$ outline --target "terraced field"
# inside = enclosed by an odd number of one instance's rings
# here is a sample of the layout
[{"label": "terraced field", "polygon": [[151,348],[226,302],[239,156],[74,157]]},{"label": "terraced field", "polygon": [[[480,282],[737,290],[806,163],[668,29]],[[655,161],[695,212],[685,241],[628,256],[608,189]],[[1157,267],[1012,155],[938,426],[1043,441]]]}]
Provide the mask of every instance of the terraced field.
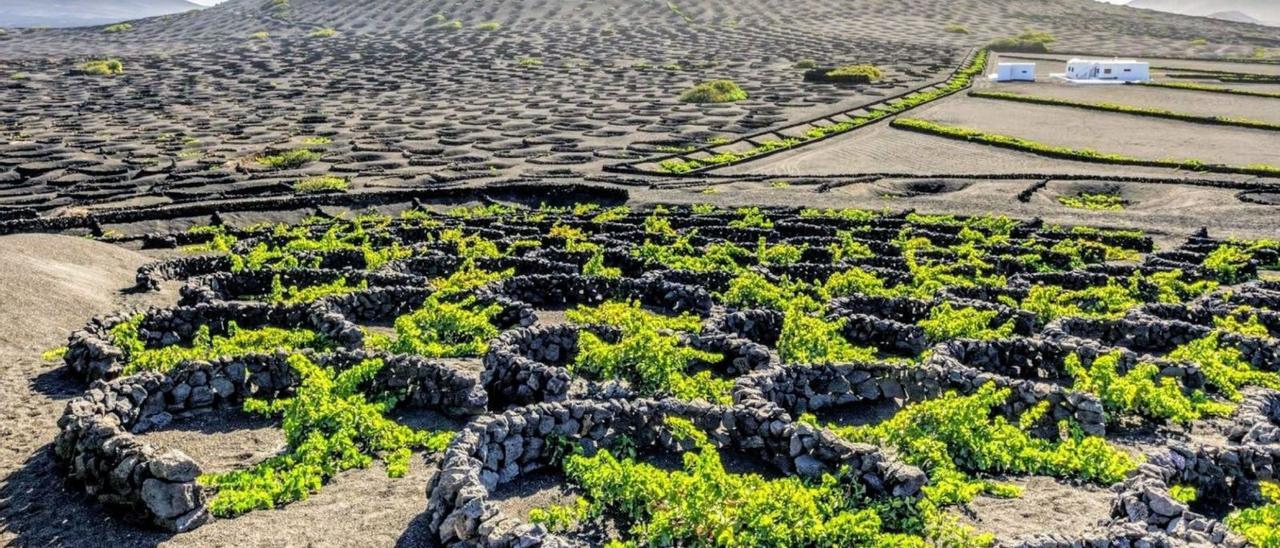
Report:
[{"label": "terraced field", "polygon": [[[116,27],[0,32],[0,363],[0,542],[22,546],[393,546],[1273,546],[1280,517],[1275,461],[1280,457],[1280,132],[1274,29],[1121,8],[1088,0],[704,1],[231,0],[215,8]],[[1065,86],[1046,77],[1072,55],[1150,56],[1158,79],[1149,86]],[[994,61],[1038,58],[1041,82],[1000,86],[985,79]],[[985,45],[1028,29],[1051,34],[1050,53],[992,53]]]},{"label": "terraced field", "polygon": [[[1217,240],[1201,235],[1162,253],[1140,232],[1022,223],[1002,217],[966,218],[852,210],[577,205],[557,208],[460,207],[441,214],[415,209],[345,218],[315,217],[296,225],[212,226],[115,240],[195,252],[139,268],[139,290],[183,283],[173,305],[99,317],[73,335],[61,360],[92,388],[68,402],[53,449],[72,477],[100,501],[124,506],[134,517],[177,532],[230,523],[325,492],[349,470],[381,461],[394,479],[425,453],[434,467],[422,520],[409,525],[421,539],[490,544],[600,541],[605,537],[696,541],[711,533],[694,522],[666,521],[736,500],[746,507],[724,515],[720,533],[767,541],[800,530],[759,528],[757,519],[803,508],[805,497],[839,497],[835,507],[814,508],[814,542],[1023,541],[1045,546],[1062,539],[1224,541],[1231,524],[1248,523],[1249,486],[1267,478],[1228,459],[1274,458],[1267,437],[1240,421],[1271,422],[1269,393],[1251,387],[1280,387],[1276,373],[1277,287],[1255,280],[1259,268],[1280,268],[1280,246],[1274,241]],[[1011,484],[1040,485],[1061,478],[1053,504],[1067,513],[1114,483],[1112,512],[1073,530],[1014,539],[980,519],[962,522],[952,511],[980,498],[1021,496]],[[672,482],[747,489],[735,494],[710,489],[703,506],[667,508]],[[283,439],[232,410],[283,417]],[[747,501],[772,489],[790,490],[792,499]],[[253,451],[284,441],[278,457]],[[1187,455],[1212,466],[1188,465]]]}]

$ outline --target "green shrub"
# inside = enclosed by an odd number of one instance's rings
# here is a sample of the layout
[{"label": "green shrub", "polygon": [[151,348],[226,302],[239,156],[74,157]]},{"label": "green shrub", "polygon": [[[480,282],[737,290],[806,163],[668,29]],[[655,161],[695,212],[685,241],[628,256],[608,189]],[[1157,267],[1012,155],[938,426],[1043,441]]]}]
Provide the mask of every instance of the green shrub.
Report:
[{"label": "green shrub", "polygon": [[1034,53],[1043,53],[1048,52],[1048,45],[1056,40],[1050,33],[1028,30],[1016,36],[999,39],[988,45],[988,49],[995,51]]},{"label": "green shrub", "polygon": [[464,25],[460,20],[456,19],[445,23],[441,23],[438,27],[443,29],[450,30],[461,30]]},{"label": "green shrub", "polygon": [[716,80],[699,84],[681,94],[679,98],[680,102],[699,104],[711,104],[726,103],[742,101],[748,99],[748,94],[734,82],[730,80]]},{"label": "green shrub", "polygon": [[1262,505],[1233,512],[1224,520],[1229,528],[1242,536],[1255,546],[1270,548],[1280,544],[1280,483],[1273,481],[1264,481],[1260,486],[1263,498],[1267,502]]},{"label": "green shrub", "polygon": [[1064,367],[1075,380],[1074,389],[1097,395],[1102,401],[1107,413],[1136,415],[1148,418],[1186,424],[1199,419],[1206,415],[1224,415],[1230,413],[1232,406],[1210,402],[1202,392],[1197,391],[1191,397],[1184,394],[1176,379],[1168,377],[1158,378],[1161,368],[1153,363],[1141,363],[1126,373],[1119,373],[1120,350],[1097,357],[1088,368],[1084,367],[1080,358],[1075,353],[1065,358]]},{"label": "green shrub", "polygon": [[813,69],[818,67],[817,61],[812,59],[804,59],[797,62],[794,66],[798,69]]},{"label": "green shrub", "polygon": [[843,82],[868,83],[880,80],[884,77],[883,71],[877,67],[867,64],[859,64],[845,66],[829,71],[825,75],[829,81]]},{"label": "green shrub", "polygon": [[124,352],[124,374],[132,374],[146,371],[167,372],[184,362],[195,361],[210,361],[218,358],[239,356],[255,353],[272,353],[281,349],[288,351],[305,349],[324,350],[333,348],[334,343],[325,337],[307,329],[286,329],[267,327],[252,330],[240,329],[234,322],[230,322],[225,335],[212,335],[208,326],[200,326],[188,346],[173,345],[149,349],[139,333],[144,316],[139,313],[127,321],[116,325],[110,331],[113,343]]},{"label": "green shrub", "polygon": [[938,342],[959,339],[987,340],[1006,339],[1013,336],[1015,327],[1012,320],[994,328],[989,327],[999,314],[996,310],[986,311],[968,307],[955,309],[950,303],[945,302],[931,309],[929,317],[919,323],[931,342]]},{"label": "green shrub", "polygon": [[1033,474],[1082,480],[1107,485],[1123,480],[1129,472],[1137,467],[1137,462],[1124,451],[1111,445],[1102,437],[1088,436],[1060,424],[1067,434],[1061,442],[1032,437],[1025,430],[1041,421],[1048,409],[1048,402],[1043,402],[1024,413],[1016,425],[994,411],[1008,401],[1012,391],[987,383],[970,396],[959,396],[953,393],[908,406],[888,420],[875,425],[848,427],[828,425],[836,434],[852,441],[892,447],[906,463],[922,467],[930,477],[930,484],[924,488],[926,498],[940,506],[965,503],[982,493],[1005,497],[1017,496],[1019,489],[984,479],[973,479],[966,473]]},{"label": "green shrub", "polygon": [[1218,332],[1213,332],[1207,336],[1178,347],[1168,354],[1168,359],[1172,361],[1191,363],[1199,366],[1205,377],[1206,384],[1228,399],[1234,401],[1239,401],[1242,396],[1240,390],[1243,386],[1258,386],[1280,391],[1280,373],[1256,370],[1243,356],[1239,349],[1223,343]]},{"label": "green shrub", "polygon": [[111,34],[118,33],[127,32],[133,29],[132,24],[125,22],[127,23],[123,23],[113,24],[108,26],[104,28],[104,32]]},{"label": "green shrub", "polygon": [[694,451],[682,455],[683,465],[680,470],[667,470],[626,457],[621,460],[608,448],[588,457],[578,453],[568,457],[563,465],[566,476],[583,491],[583,499],[571,506],[561,506],[530,513],[534,522],[564,531],[580,520],[607,515],[615,517],[627,540],[637,545],[722,546],[899,546],[909,548],[924,548],[925,542],[917,537],[887,533],[881,518],[864,497],[854,475],[845,471],[809,482],[793,477],[766,479],[759,475],[731,473],[725,469],[719,452],[703,433],[686,419],[666,418],[667,425],[677,439],[693,442]]},{"label": "green shrub", "polygon": [[313,302],[326,297],[337,295],[344,295],[368,289],[368,284],[367,280],[355,285],[349,285],[347,278],[341,277],[333,282],[300,288],[296,286],[284,286],[280,274],[273,276],[271,292],[265,297],[268,302],[283,304],[301,304]]},{"label": "green shrub", "polygon": [[318,176],[301,180],[293,185],[293,191],[300,193],[322,193],[345,192],[350,189],[350,184],[345,178],[333,176]]},{"label": "green shrub", "polygon": [[482,356],[488,349],[488,341],[500,334],[498,328],[490,322],[502,310],[501,306],[496,304],[481,306],[471,296],[457,303],[443,302],[439,295],[431,295],[420,308],[395,320],[394,325],[397,336],[390,348],[392,352],[411,354],[433,358]]},{"label": "green shrub", "polygon": [[783,325],[777,344],[777,350],[782,363],[811,365],[832,364],[861,363],[874,362],[878,355],[875,349],[856,346],[850,343],[843,335],[845,320],[830,321],[811,315],[805,311],[803,306],[788,306],[784,313]]},{"label": "green shrub", "polygon": [[739,219],[730,222],[729,227],[734,228],[742,229],[745,228],[753,228],[770,229],[774,226],[772,221],[768,219],[760,208],[756,207],[746,207],[738,209],[736,213],[740,216]]},{"label": "green shrub", "polygon": [[497,22],[484,22],[476,25],[475,28],[476,30],[485,31],[496,31],[501,28],[501,24]]},{"label": "green shrub", "polygon": [[255,160],[258,164],[271,169],[280,170],[297,169],[309,163],[320,160],[323,154],[306,149],[294,149],[274,154],[260,157]]},{"label": "green shrub", "polygon": [[1170,495],[1176,500],[1185,504],[1190,504],[1194,502],[1198,499],[1198,491],[1194,486],[1179,484],[1175,484],[1170,487]]},{"label": "green shrub", "polygon": [[119,75],[124,73],[124,66],[121,61],[114,59],[104,59],[102,60],[93,60],[86,62],[81,65],[81,70],[84,74],[98,76],[112,76]]},{"label": "green shrub", "polygon": [[955,34],[970,34],[970,32],[965,26],[955,23],[950,23],[944,26],[944,32]]},{"label": "green shrub", "polygon": [[250,34],[250,38],[256,40],[265,40],[269,39],[270,35],[267,31],[261,31]]},{"label": "green shrub", "polygon": [[608,302],[594,308],[582,307],[568,311],[566,316],[572,323],[589,326],[609,326],[620,329],[621,337],[617,343],[610,343],[588,331],[580,332],[578,340],[578,353],[569,371],[597,380],[624,380],[641,394],[651,396],[670,395],[687,400],[703,400],[715,403],[730,403],[732,380],[712,378],[709,373],[693,376],[688,373],[689,366],[698,362],[716,363],[724,359],[721,355],[697,350],[682,344],[678,332],[698,332],[701,327],[701,319],[688,314],[672,317],[663,316],[643,310],[636,302],[626,303]]},{"label": "green shrub", "polygon": [[1253,255],[1240,247],[1229,243],[1221,245],[1207,255],[1203,261],[1202,266],[1215,274],[1216,279],[1224,283],[1231,284],[1246,281],[1245,269],[1249,266],[1253,259]]},{"label": "green shrub", "polygon": [[339,33],[336,29],[329,27],[319,29],[315,30],[309,34],[310,37],[315,38],[330,38],[335,36]]},{"label": "green shrub", "polygon": [[543,64],[542,60],[537,58],[530,57],[521,58],[518,62],[518,65],[524,67],[535,67],[542,66]]},{"label": "green shrub", "polygon": [[1094,193],[1081,193],[1074,196],[1059,196],[1058,201],[1064,206],[1077,209],[1115,211],[1124,210],[1127,203],[1122,197],[1116,194]]},{"label": "green shrub", "polygon": [[208,510],[217,517],[232,517],[257,509],[268,509],[307,498],[330,479],[345,470],[369,467],[376,457],[386,462],[388,477],[403,477],[407,472],[412,451],[416,448],[441,453],[453,437],[449,432],[416,431],[384,417],[397,400],[382,394],[372,402],[359,392],[360,387],[372,380],[384,365],[381,360],[369,360],[340,373],[318,366],[303,356],[295,354],[289,358],[289,364],[302,380],[295,396],[270,402],[250,399],[245,402],[246,411],[266,415],[281,416],[287,444],[285,452],[246,470],[200,476],[199,481],[213,490]]}]

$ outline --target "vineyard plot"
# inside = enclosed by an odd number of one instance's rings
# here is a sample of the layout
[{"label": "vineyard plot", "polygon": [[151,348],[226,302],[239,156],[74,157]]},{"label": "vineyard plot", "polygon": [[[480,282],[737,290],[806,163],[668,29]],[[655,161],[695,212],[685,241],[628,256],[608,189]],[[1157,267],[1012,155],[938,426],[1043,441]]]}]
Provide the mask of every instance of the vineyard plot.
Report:
[{"label": "vineyard plot", "polygon": [[[124,508],[127,515],[176,532],[289,504],[322,490],[337,475],[381,461],[394,482],[417,457],[439,462],[419,525],[442,544],[514,545],[625,542],[664,545],[953,545],[1095,543],[1267,542],[1275,509],[1271,464],[1280,454],[1275,390],[1280,389],[1280,286],[1258,276],[1280,266],[1280,241],[1219,240],[1198,234],[1176,249],[1161,250],[1142,232],[1018,221],[875,211],[694,206],[519,208],[493,204],[448,211],[313,217],[295,225],[212,226],[145,238],[149,245],[183,247],[190,254],[141,268],[139,288],[183,282],[177,305],[98,317],[72,335],[62,359],[90,388],[67,406],[54,447],[69,476],[103,503]],[[1009,538],[958,521],[950,510],[981,497],[1019,497],[1022,489],[1003,479],[1033,475],[1113,489],[1110,520],[1082,536]],[[194,455],[150,444],[142,433],[166,430],[213,408],[235,408],[279,422],[286,442],[281,453],[225,471],[208,472]],[[560,483],[555,503],[508,516],[500,496],[530,481]],[[453,417],[428,430],[393,420],[407,411]],[[1137,450],[1112,438],[1138,424],[1158,440]],[[1185,435],[1190,425],[1221,427],[1221,444]]]}]

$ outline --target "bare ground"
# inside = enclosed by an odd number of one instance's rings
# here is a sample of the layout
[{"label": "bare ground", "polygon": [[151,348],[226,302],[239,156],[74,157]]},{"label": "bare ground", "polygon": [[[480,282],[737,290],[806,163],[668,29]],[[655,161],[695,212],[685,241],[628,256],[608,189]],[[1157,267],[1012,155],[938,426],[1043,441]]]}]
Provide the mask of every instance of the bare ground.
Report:
[{"label": "bare ground", "polygon": [[1024,492],[1020,498],[1005,499],[986,496],[980,496],[963,508],[950,510],[961,517],[961,521],[982,531],[994,533],[998,541],[1011,542],[1018,538],[1044,532],[1046,524],[1053,524],[1052,532],[1069,536],[1080,535],[1108,521],[1111,501],[1114,495],[1104,488],[1086,485],[1075,485],[1045,476],[996,478],[1023,488]]},{"label": "bare ground", "polygon": [[1255,163],[1280,164],[1280,133],[1224,126],[1211,126],[1062,107],[973,98],[965,96],[937,102],[912,113],[912,117],[1028,139],[1052,145],[1121,154],[1145,160],[1196,159],[1209,163],[1244,165]]}]

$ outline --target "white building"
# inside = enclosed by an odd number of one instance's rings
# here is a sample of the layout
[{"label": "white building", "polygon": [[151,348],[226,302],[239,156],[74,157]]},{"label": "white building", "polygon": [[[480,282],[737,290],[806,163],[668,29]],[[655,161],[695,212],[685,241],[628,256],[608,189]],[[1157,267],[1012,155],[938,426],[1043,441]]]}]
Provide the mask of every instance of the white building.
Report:
[{"label": "white building", "polygon": [[998,82],[1014,82],[1018,81],[1031,82],[1036,81],[1036,64],[1032,63],[999,63],[997,66],[997,72],[990,77]]},{"label": "white building", "polygon": [[1071,59],[1067,64],[1067,70],[1066,74],[1058,75],[1069,81],[1086,82],[1144,82],[1150,80],[1150,68],[1149,63],[1132,60],[1122,60],[1118,59],[1108,60]]}]

